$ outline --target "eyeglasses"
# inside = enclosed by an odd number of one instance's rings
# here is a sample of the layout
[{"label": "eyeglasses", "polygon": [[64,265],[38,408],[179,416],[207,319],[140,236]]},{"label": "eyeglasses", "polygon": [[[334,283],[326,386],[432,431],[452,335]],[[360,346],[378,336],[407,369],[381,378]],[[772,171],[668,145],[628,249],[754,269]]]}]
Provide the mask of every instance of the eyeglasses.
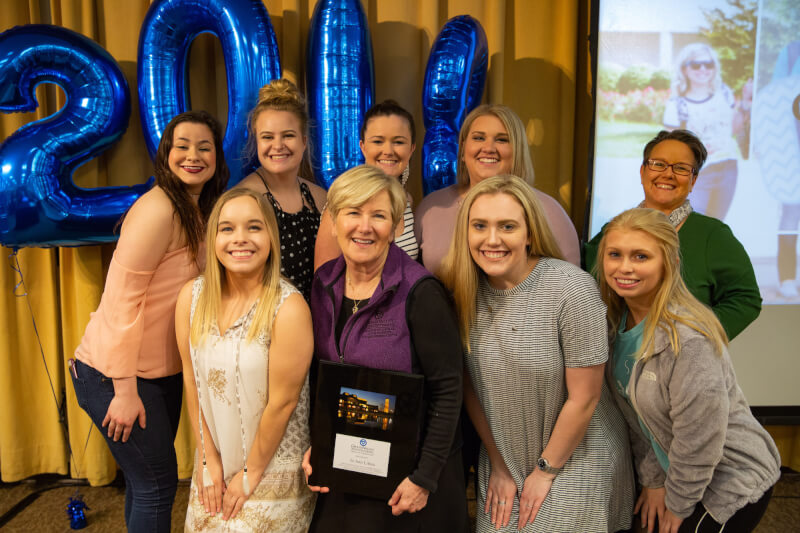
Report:
[{"label": "eyeglasses", "polygon": [[705,70],[712,70],[715,68],[715,64],[713,60],[711,61],[698,61],[692,60],[685,63],[684,62],[684,66],[687,66],[693,70],[700,70],[701,68],[705,68]]},{"label": "eyeglasses", "polygon": [[671,167],[675,175],[689,175],[694,174],[695,168],[692,166],[685,163],[679,163],[669,164],[664,161],[656,159],[648,159],[646,162],[648,168],[657,172],[662,172]]}]

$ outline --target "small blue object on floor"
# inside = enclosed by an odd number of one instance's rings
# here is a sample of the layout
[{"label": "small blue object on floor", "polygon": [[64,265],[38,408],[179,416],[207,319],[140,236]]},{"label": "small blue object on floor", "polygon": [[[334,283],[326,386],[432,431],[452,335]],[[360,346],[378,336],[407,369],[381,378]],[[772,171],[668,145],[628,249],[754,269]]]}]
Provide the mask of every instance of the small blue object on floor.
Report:
[{"label": "small blue object on floor", "polygon": [[70,525],[71,529],[82,529],[88,526],[84,510],[89,508],[83,500],[81,494],[77,493],[75,496],[70,498],[66,511],[70,519]]}]

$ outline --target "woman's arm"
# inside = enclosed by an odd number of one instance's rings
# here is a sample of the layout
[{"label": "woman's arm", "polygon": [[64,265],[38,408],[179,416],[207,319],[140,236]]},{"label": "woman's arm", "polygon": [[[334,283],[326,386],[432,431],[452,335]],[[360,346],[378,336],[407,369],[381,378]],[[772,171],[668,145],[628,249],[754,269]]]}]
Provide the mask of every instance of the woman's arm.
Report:
[{"label": "woman's arm", "polygon": [[705,254],[707,264],[712,278],[710,287],[711,307],[723,326],[729,338],[733,339],[760,315],[762,300],[752,264],[746,251],[727,225],[721,225],[708,235],[705,249],[697,252]]},{"label": "woman's arm", "polygon": [[427,493],[436,491],[441,471],[449,457],[458,424],[462,399],[462,350],[455,315],[444,289],[437,280],[430,278],[419,282],[408,297],[406,313],[414,351],[424,376],[428,402],[426,416],[427,425],[424,430],[419,460],[415,469],[400,485],[391,500],[394,514],[422,509],[427,501]]},{"label": "woman's arm", "polygon": [[[604,364],[594,366],[565,369],[565,378],[568,397],[561,409],[548,443],[541,454],[553,467],[562,468],[583,438],[601,394],[604,375]],[[542,471],[537,468],[526,478],[520,498],[520,514],[519,523],[521,528],[534,521],[536,515],[548,493],[556,476]]]},{"label": "woman's arm", "polygon": [[[562,467],[582,440],[601,395],[605,366],[608,356],[608,346],[606,324],[606,308],[602,301],[596,284],[590,275],[580,270],[569,270],[564,273],[562,291],[556,309],[558,338],[565,367],[565,382],[567,398],[558,415],[547,445],[540,454],[554,467]],[[525,480],[520,497],[520,528],[533,521],[549,491],[555,476],[536,468]]]},{"label": "woman's arm", "polygon": [[325,209],[321,215],[320,223],[315,243],[314,266],[315,271],[321,266],[327,262],[341,256],[341,250],[336,239],[333,234],[333,220],[329,210]]},{"label": "woman's arm", "polygon": [[517,493],[517,486],[495,443],[488,421],[473,386],[468,372],[465,368],[463,380],[464,396],[464,406],[486,450],[491,464],[491,468],[484,509],[484,513],[489,514],[491,511],[491,523],[497,527],[505,527],[509,524],[514,499]]},{"label": "woman's arm", "polygon": [[[713,346],[707,338],[699,335],[682,341],[680,354],[676,359],[669,380],[669,418],[672,423],[672,439],[668,452],[669,466],[665,481],[667,509],[678,518],[685,518],[693,512],[695,506],[701,499],[723,454],[730,407],[724,368],[725,359],[714,354]],[[661,357],[674,357],[670,352]],[[646,407],[638,402],[640,409]]]},{"label": "woman's arm", "polygon": [[262,414],[254,442],[246,460],[249,489],[246,493],[243,487],[243,471],[238,472],[228,485],[223,502],[223,516],[225,520],[235,517],[260,480],[264,471],[271,461],[285,432],[290,417],[296,406],[310,366],[313,349],[313,337],[310,310],[300,294],[293,293],[283,303],[279,309],[273,326],[269,350],[268,391],[268,402]]},{"label": "woman's arm", "polygon": [[[142,320],[141,313],[147,286],[155,270],[172,243],[175,232],[172,204],[162,191],[157,188],[150,191],[137,200],[126,215],[121,230],[120,237],[113,259],[126,270],[140,274],[137,285],[120,287],[108,295],[110,299],[119,301],[109,301],[104,310],[108,324],[113,328],[131,331],[133,324]],[[128,339],[125,352],[111,354],[107,357],[126,358],[126,362],[118,367],[124,367],[123,375],[111,375],[115,393],[102,423],[109,437],[126,443],[137,419],[142,429],[146,427],[145,409],[138,394],[135,372],[139,339]]]},{"label": "woman's arm", "polygon": [[[188,414],[194,434],[197,451],[197,474],[196,478],[198,498],[208,513],[215,514],[222,509],[222,497],[225,491],[224,476],[221,459],[212,439],[211,434],[204,417],[202,419],[204,439],[201,439],[199,429],[199,408],[197,390],[197,385],[190,350],[190,315],[192,295],[193,279],[184,285],[179,294],[176,307],[175,318],[176,337],[182,364],[185,395],[184,396]],[[204,455],[208,478],[203,469],[203,459]]]}]

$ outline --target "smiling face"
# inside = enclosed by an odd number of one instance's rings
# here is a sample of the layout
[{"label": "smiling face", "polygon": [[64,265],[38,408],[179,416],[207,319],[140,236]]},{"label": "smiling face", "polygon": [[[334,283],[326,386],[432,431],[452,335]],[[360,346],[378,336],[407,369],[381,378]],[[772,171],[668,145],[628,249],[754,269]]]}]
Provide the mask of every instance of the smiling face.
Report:
[{"label": "smiling face", "polygon": [[503,193],[478,195],[470,208],[468,219],[468,244],[471,256],[476,265],[487,275],[490,285],[497,289],[510,289],[522,282],[531,271],[533,258],[528,257],[528,247],[530,243],[529,233],[523,208],[514,197]]},{"label": "smiling face", "polygon": [[513,149],[511,145],[509,135],[501,120],[493,114],[486,114],[475,119],[470,126],[469,131],[464,142],[463,157],[469,178],[470,187],[487,178],[502,174],[510,173],[513,163]]},{"label": "smiling face", "polygon": [[387,254],[389,244],[393,239],[395,228],[392,218],[392,207],[389,194],[386,190],[381,190],[360,207],[343,207],[336,215],[332,232],[349,266],[354,265],[367,269],[376,267],[384,262]]},{"label": "smiling face", "polygon": [[685,62],[682,67],[685,76],[689,83],[689,87],[693,89],[710,87],[713,80],[716,74],[716,69],[714,59],[708,51],[703,50],[693,56],[690,60]]},{"label": "smiling face", "polygon": [[215,242],[215,250],[217,259],[225,269],[228,276],[234,275],[241,276],[258,276],[262,275],[270,254],[271,245],[266,223],[255,199],[248,196],[239,196],[229,200],[221,207]]},{"label": "smiling face", "polygon": [[306,139],[303,135],[300,119],[293,112],[268,109],[259,114],[255,122],[255,130],[258,158],[263,168],[272,175],[296,177],[302,162],[306,145]]},{"label": "smiling face", "polygon": [[[660,172],[649,169],[645,163],[640,168],[640,175],[645,197],[645,207],[658,210],[668,215],[685,201],[692,189],[697,179],[697,174],[683,175],[675,175],[672,166]],[[693,167],[697,166],[692,152],[686,144],[676,140],[670,139],[658,143],[650,153],[649,159],[660,160],[668,164],[683,163]]]},{"label": "smiling face", "polygon": [[364,132],[364,139],[360,141],[360,147],[365,159],[366,164],[379,168],[390,177],[399,177],[408,165],[415,148],[411,134],[410,125],[406,119],[398,115],[390,115],[386,116],[375,116],[367,122]]},{"label": "smiling face", "polygon": [[644,231],[638,230],[616,229],[605,233],[605,245],[602,258],[605,281],[614,292],[625,300],[629,308],[634,311],[641,311],[645,314],[652,304],[661,285],[664,275],[664,257],[656,239]]},{"label": "smiling face", "polygon": [[168,158],[168,165],[173,174],[185,184],[190,194],[200,194],[205,183],[213,177],[216,170],[216,152],[213,135],[209,127],[204,124],[192,122],[181,122],[175,126],[172,144]]}]

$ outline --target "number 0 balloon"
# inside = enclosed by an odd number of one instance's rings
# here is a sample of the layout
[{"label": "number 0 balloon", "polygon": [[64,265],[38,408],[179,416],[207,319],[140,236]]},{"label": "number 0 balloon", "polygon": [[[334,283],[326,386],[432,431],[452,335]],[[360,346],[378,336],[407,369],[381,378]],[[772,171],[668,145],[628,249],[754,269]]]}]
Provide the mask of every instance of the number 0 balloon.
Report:
[{"label": "number 0 balloon", "polygon": [[148,186],[81,189],[72,182],[73,170],[102,152],[119,139],[127,127],[130,110],[130,99],[125,79],[113,58],[95,42],[73,31],[51,25],[28,25],[14,28],[0,34],[0,112],[32,111],[38,107],[33,93],[39,83],[57,83],[66,93],[66,104],[58,113],[24,126],[7,138],[0,147],[0,242],[6,246],[67,246],[114,241],[113,227],[121,216]]},{"label": "number 0 balloon", "polygon": [[169,121],[176,115],[190,109],[186,66],[190,45],[196,36],[204,32],[212,33],[220,39],[227,73],[228,101],[227,126],[223,146],[231,174],[229,185],[233,185],[253,169],[252,162],[242,160],[242,152],[246,142],[248,112],[256,105],[259,88],[280,76],[279,55],[276,38],[266,8],[261,0],[156,0],[147,12],[140,34],[138,61],[139,108],[146,144],[151,156],[155,155],[161,135]]}]

